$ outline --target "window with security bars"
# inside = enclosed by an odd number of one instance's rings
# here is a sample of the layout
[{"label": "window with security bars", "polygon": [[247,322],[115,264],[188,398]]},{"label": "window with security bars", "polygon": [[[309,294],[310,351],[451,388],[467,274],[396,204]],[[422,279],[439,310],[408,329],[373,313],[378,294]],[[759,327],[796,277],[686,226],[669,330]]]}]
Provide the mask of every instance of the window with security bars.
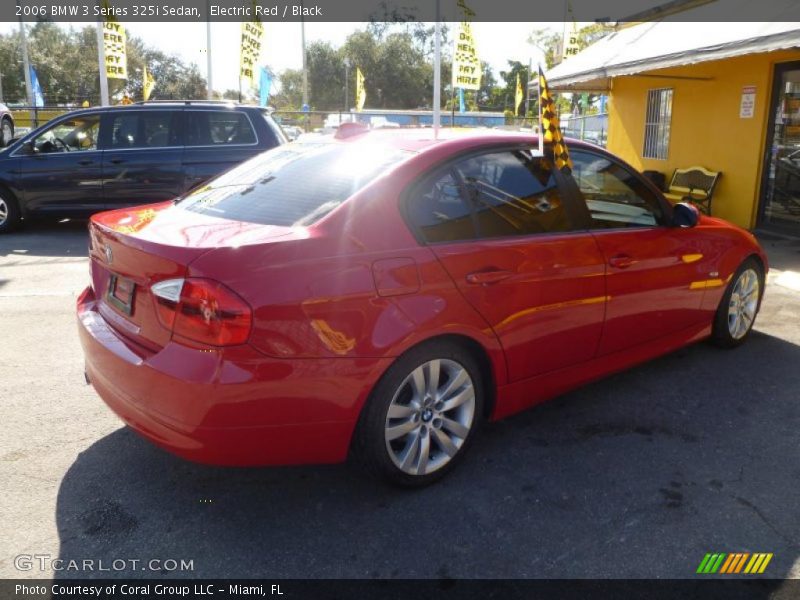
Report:
[{"label": "window with security bars", "polygon": [[667,159],[668,153],[672,108],[673,88],[661,88],[648,90],[643,158],[662,159]]}]

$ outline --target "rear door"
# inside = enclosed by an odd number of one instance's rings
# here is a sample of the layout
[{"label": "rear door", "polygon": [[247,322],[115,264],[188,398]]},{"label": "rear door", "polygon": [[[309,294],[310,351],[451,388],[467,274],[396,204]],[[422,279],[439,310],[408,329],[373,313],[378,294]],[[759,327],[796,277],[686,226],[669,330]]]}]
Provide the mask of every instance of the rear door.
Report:
[{"label": "rear door", "polygon": [[259,142],[258,135],[249,114],[231,109],[223,109],[187,108],[185,114],[186,143],[183,158],[185,172],[184,191],[195,188],[217,175],[265,150]]},{"label": "rear door", "polygon": [[592,235],[587,231],[576,230],[572,206],[567,202],[549,161],[536,157],[526,148],[489,151],[464,158],[435,172],[407,197],[406,214],[421,240],[429,245],[466,299],[484,318],[500,339],[506,354],[509,380],[517,381],[588,360],[595,355],[601,334],[605,307],[605,262]]},{"label": "rear door", "polygon": [[713,268],[711,248],[704,248],[704,241],[690,229],[669,226],[666,206],[637,173],[607,155],[584,149],[570,151],[574,164],[573,177],[580,191],[581,207],[588,212],[589,225],[608,265],[607,286],[608,301],[605,325],[599,351],[600,355],[626,349],[681,330],[708,318],[701,310],[704,284]]},{"label": "rear door", "polygon": [[182,162],[183,147],[181,108],[155,110],[142,108],[110,111],[104,116],[102,140],[104,149],[103,164],[103,194],[107,209],[165,201],[178,196],[184,188],[184,178]]},{"label": "rear door", "polygon": [[100,113],[84,113],[76,116],[58,120],[33,139],[34,154],[23,154],[20,149],[16,150],[16,156],[19,160],[20,170],[20,187],[23,191],[25,202],[28,210],[44,213],[85,213],[103,210],[102,183],[102,152],[98,147],[98,137],[101,118]]}]

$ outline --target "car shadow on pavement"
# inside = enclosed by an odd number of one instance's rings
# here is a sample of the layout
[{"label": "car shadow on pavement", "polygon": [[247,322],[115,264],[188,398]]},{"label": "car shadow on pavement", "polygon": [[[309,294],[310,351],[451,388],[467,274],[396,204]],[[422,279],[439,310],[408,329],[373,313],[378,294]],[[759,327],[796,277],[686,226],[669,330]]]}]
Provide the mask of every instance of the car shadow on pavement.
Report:
[{"label": "car shadow on pavement", "polygon": [[[123,427],[90,446],[76,460],[62,480],[57,500],[56,517],[64,564],[71,560],[143,561],[118,572],[88,573],[61,571],[57,577],[258,577],[281,578],[374,577],[423,578],[637,577],[692,578],[705,553],[713,552],[769,552],[775,555],[764,576],[784,578],[796,564],[800,549],[800,454],[796,449],[800,426],[800,347],[756,331],[746,345],[730,352],[699,344],[584,388],[512,418],[486,426],[461,466],[438,485],[414,491],[396,489],[368,480],[348,466],[239,469],[204,467],[173,458]],[[193,570],[173,571],[162,568],[166,559],[193,561]]]},{"label": "car shadow on pavement", "polygon": [[18,230],[0,235],[0,258],[4,257],[11,258],[15,256],[58,257],[87,257],[88,223],[87,219],[75,219],[53,220],[32,220]]}]

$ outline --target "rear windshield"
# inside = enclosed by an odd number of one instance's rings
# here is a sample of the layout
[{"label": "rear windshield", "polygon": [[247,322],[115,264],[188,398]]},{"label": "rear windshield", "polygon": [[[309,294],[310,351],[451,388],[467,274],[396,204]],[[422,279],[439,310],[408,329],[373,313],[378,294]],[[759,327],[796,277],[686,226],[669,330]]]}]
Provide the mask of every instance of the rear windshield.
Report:
[{"label": "rear windshield", "polygon": [[234,220],[280,226],[306,226],[314,223],[395,164],[410,156],[409,152],[370,144],[308,143],[294,143],[277,147],[246,162],[186,196],[178,204],[187,210]]}]

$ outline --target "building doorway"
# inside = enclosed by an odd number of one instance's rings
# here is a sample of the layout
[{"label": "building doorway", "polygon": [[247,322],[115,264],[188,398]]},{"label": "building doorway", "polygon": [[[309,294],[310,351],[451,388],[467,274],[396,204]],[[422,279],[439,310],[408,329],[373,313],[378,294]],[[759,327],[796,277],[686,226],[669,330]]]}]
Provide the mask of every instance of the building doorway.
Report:
[{"label": "building doorway", "polygon": [[764,172],[766,176],[762,182],[759,223],[761,227],[783,233],[800,236],[800,62],[793,62],[776,65],[771,103]]}]

